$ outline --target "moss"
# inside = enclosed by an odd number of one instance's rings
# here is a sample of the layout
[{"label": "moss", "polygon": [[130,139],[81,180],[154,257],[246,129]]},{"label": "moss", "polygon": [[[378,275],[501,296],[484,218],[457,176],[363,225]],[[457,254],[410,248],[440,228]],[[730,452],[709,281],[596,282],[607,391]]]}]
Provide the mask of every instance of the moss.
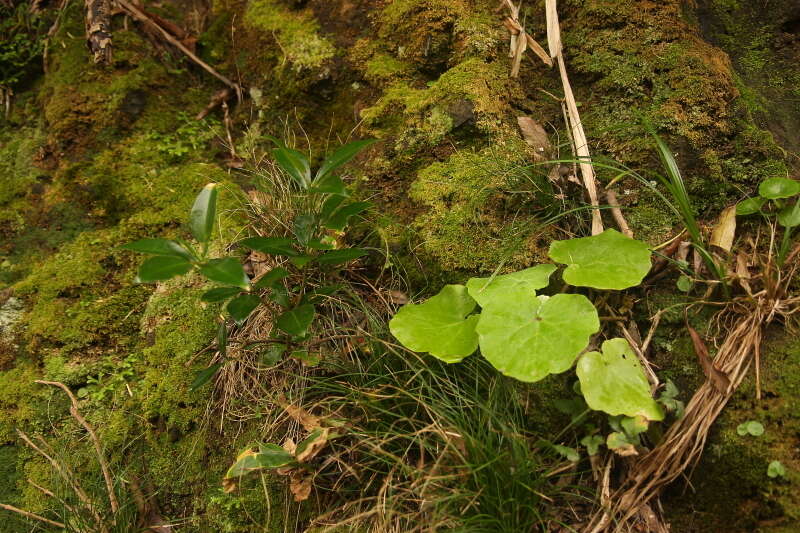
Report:
[{"label": "moss", "polygon": [[701,39],[699,29],[688,22],[680,2],[620,5],[608,0],[593,0],[571,9],[563,28],[569,68],[575,75],[578,97],[584,100],[583,121],[602,149],[628,165],[651,165],[652,143],[638,125],[643,116],[661,130],[676,136],[669,142],[682,154],[678,161],[684,169],[689,191],[696,199],[701,214],[713,213],[737,198],[741,186],[751,186],[767,173],[786,168],[784,158],[771,135],[753,121],[740,104],[740,94],[733,66],[724,52]]},{"label": "moss", "polygon": [[297,70],[318,68],[335,55],[335,49],[330,40],[320,35],[318,23],[308,11],[292,11],[277,0],[256,0],[249,3],[244,18],[245,23],[255,29],[274,34],[278,44],[286,59],[292,63]]},{"label": "moss", "polygon": [[526,194],[518,190],[516,197],[511,192],[513,186],[532,179],[526,174],[524,158],[526,153],[522,141],[496,145],[478,152],[462,151],[452,155],[444,162],[432,164],[420,172],[410,191],[411,197],[429,209],[417,218],[417,225],[427,251],[436,258],[445,269],[459,269],[491,271],[501,265],[509,269],[524,267],[543,259],[544,255],[536,240],[541,237],[533,210],[537,196],[535,189]]}]

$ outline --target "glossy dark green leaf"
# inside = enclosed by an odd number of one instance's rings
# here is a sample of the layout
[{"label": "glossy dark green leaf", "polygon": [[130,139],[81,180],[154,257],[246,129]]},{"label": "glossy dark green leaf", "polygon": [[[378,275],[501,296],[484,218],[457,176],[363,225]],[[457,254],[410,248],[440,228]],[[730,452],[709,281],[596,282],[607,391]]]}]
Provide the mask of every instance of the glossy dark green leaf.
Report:
[{"label": "glossy dark green leaf", "polygon": [[292,245],[294,241],[292,239],[284,237],[253,237],[242,240],[239,244],[259,252],[267,254],[285,256],[295,256],[299,253],[294,249]]},{"label": "glossy dark green leaf", "polygon": [[287,290],[283,285],[279,284],[273,284],[271,292],[268,297],[272,301],[285,308],[289,307],[290,302],[289,299],[289,294]]},{"label": "glossy dark green leaf", "polygon": [[200,267],[200,272],[210,280],[229,285],[240,287],[244,289],[248,288],[249,284],[249,280],[241,264],[236,258],[230,257],[224,258],[212,259]]},{"label": "glossy dark green leaf", "polygon": [[288,346],[279,342],[274,344],[269,344],[261,354],[261,364],[270,367],[275,365],[282,360]]},{"label": "glossy dark green leaf", "polygon": [[324,253],[317,258],[317,262],[322,265],[338,265],[352,261],[368,254],[368,250],[357,248],[344,248],[346,249],[335,250]]},{"label": "glossy dark green leaf", "polygon": [[308,303],[315,304],[323,302],[328,297],[340,290],[342,286],[341,284],[334,284],[330,285],[324,286],[315,289],[304,294],[301,303]]},{"label": "glossy dark green leaf", "polygon": [[284,267],[275,267],[261,277],[253,286],[260,289],[273,287],[280,280],[290,275],[290,274]]},{"label": "glossy dark green leaf", "polygon": [[217,337],[217,349],[224,357],[227,353],[227,348],[228,334],[227,325],[225,321],[224,321],[219,324],[218,328]]},{"label": "glossy dark green leaf", "polygon": [[311,182],[311,174],[309,162],[304,154],[296,150],[286,147],[280,147],[272,150],[273,157],[278,165],[304,190],[308,188]]},{"label": "glossy dark green leaf", "polygon": [[194,380],[190,386],[190,390],[193,391],[197,390],[213,378],[213,377],[222,366],[222,361],[214,364],[209,367],[198,372]]},{"label": "glossy dark green leaf", "polygon": [[337,210],[322,223],[327,228],[338,231],[342,231],[347,226],[348,222],[351,217],[364,211],[371,207],[371,203],[367,202],[355,202],[341,207]]},{"label": "glossy dark green leaf", "polygon": [[189,223],[191,232],[199,242],[207,243],[211,239],[216,213],[217,188],[215,183],[210,183],[203,188],[196,198],[190,213],[190,218]]},{"label": "glossy dark green leaf", "polygon": [[307,255],[298,255],[300,256],[291,257],[289,261],[297,267],[301,268],[315,259],[315,257]]},{"label": "glossy dark green leaf", "polygon": [[158,256],[146,259],[139,269],[136,281],[143,283],[167,280],[186,273],[192,268],[192,264],[184,258],[169,256]]},{"label": "glossy dark green leaf", "polygon": [[305,335],[314,318],[315,312],[314,306],[310,304],[303,304],[294,309],[285,312],[278,317],[276,321],[277,327],[288,334],[296,336],[301,336]]},{"label": "glossy dark green leaf", "polygon": [[308,191],[312,193],[323,194],[334,194],[343,196],[347,196],[346,188],[341,178],[333,174],[329,174],[314,182],[314,184]]},{"label": "glossy dark green leaf", "polygon": [[243,294],[229,301],[226,310],[240,326],[245,321],[252,311],[256,309],[261,302],[260,298],[256,295],[252,294]]},{"label": "glossy dark green leaf", "polygon": [[321,221],[326,222],[333,214],[345,200],[344,196],[335,195],[330,197],[326,199],[321,208],[319,216]]},{"label": "glossy dark green leaf", "polygon": [[334,170],[345,164],[351,160],[363,149],[377,141],[374,139],[369,139],[351,142],[340,147],[332,154],[324,160],[316,175],[315,180],[318,180],[327,175]]},{"label": "glossy dark green leaf", "polygon": [[201,300],[208,303],[214,303],[222,301],[237,295],[241,292],[241,288],[237,287],[219,287],[207,291],[201,296]]},{"label": "glossy dark green leaf", "polygon": [[313,215],[307,214],[301,214],[296,216],[293,222],[293,231],[299,243],[306,245],[313,236],[316,229],[316,223]]},{"label": "glossy dark green leaf", "polygon": [[155,238],[156,239],[143,239],[121,246],[121,248],[132,251],[154,255],[180,257],[190,261],[193,260],[192,254],[177,242],[172,240]]}]

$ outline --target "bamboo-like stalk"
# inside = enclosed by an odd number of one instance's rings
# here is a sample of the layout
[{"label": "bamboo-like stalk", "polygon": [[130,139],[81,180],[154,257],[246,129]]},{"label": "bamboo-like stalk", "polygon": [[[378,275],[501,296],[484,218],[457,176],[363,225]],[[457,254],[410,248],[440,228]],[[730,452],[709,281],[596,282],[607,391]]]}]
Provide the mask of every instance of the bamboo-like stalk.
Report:
[{"label": "bamboo-like stalk", "polygon": [[567,73],[562,47],[556,0],[546,0],[547,31],[548,44],[550,56],[557,62],[564,92],[569,121],[568,127],[571,131],[584,185],[588,194],[592,209],[592,236],[603,232],[603,224],[599,209],[595,172],[592,163],[587,140],[570,82]]}]

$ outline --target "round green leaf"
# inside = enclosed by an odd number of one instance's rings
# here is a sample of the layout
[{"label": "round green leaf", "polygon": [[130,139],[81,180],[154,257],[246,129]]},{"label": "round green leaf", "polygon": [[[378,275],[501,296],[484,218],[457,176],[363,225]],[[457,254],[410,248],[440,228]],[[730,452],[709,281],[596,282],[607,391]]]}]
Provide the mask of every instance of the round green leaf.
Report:
[{"label": "round green leaf", "polygon": [[755,436],[759,436],[763,435],[764,431],[764,427],[760,422],[756,421],[747,421],[737,426],[737,433],[741,436],[748,435]]},{"label": "round green leaf", "polygon": [[736,209],[736,214],[742,216],[753,214],[759,212],[766,201],[766,199],[759,197],[755,197],[753,198],[749,198],[737,204]]},{"label": "round green leaf", "polygon": [[605,412],[612,415],[625,415],[631,417],[642,416],[649,420],[662,420],[664,416],[663,412],[651,395],[649,383],[633,350],[625,339],[617,338],[603,342],[602,353],[594,351],[584,354],[580,359],[577,366],[577,372],[586,402],[592,409]]},{"label": "round green leaf", "polygon": [[774,460],[768,464],[767,474],[770,478],[785,477],[786,473],[786,469],[780,461]]},{"label": "round green leaf", "polygon": [[692,279],[685,275],[681,275],[678,279],[676,283],[677,288],[683,292],[689,292],[692,288],[693,284]]},{"label": "round green leaf", "polygon": [[250,314],[261,302],[260,298],[256,295],[252,294],[243,294],[231,300],[225,308],[238,324],[242,324]]},{"label": "round green leaf", "polygon": [[549,283],[549,277],[556,269],[555,265],[543,264],[530,268],[509,274],[486,278],[471,278],[466,285],[469,295],[478,302],[481,307],[486,307],[495,298],[505,293],[512,292],[533,295],[536,290],[546,287]]},{"label": "round green leaf", "polygon": [[638,285],[650,270],[651,266],[649,249],[645,243],[630,238],[613,229],[607,229],[602,233],[594,236],[553,242],[548,255],[555,261],[568,265],[563,274],[564,280],[571,285],[591,287],[601,289],[624,289]]},{"label": "round green leaf", "polygon": [[779,211],[777,218],[779,224],[784,227],[789,228],[800,226],[800,199],[795,205],[788,205]]},{"label": "round green leaf", "polygon": [[503,374],[528,382],[538,381],[550,374],[563,372],[569,368],[582,350],[586,348],[590,336],[599,330],[599,320],[595,308],[585,296],[574,294],[559,294],[552,297],[516,294],[511,292],[498,294],[483,310],[476,328],[482,355]]},{"label": "round green leaf", "polygon": [[298,336],[304,336],[313,319],[315,312],[315,307],[310,304],[304,304],[285,312],[278,317],[276,321],[277,327],[288,334]]},{"label": "round green leaf", "polygon": [[446,285],[439,293],[421,304],[410,304],[403,306],[391,320],[389,324],[391,333],[408,349],[419,352],[427,352],[443,361],[450,363],[459,362],[477,349],[478,339],[475,331],[478,315],[468,316],[476,307],[476,301],[468,295],[466,287],[459,285]]},{"label": "round green leaf", "polygon": [[136,281],[144,283],[150,282],[167,280],[179,275],[185,274],[192,268],[192,264],[185,259],[180,257],[168,256],[157,256],[145,260],[139,269]]},{"label": "round green leaf", "polygon": [[229,285],[231,285],[247,289],[249,285],[249,280],[240,262],[236,259],[232,257],[225,257],[227,258],[212,259],[200,267],[200,272],[210,280]]},{"label": "round green leaf", "polygon": [[199,242],[207,242],[211,237],[216,214],[216,205],[217,191],[215,183],[209,183],[203,189],[196,198],[190,213],[189,225],[192,233]]},{"label": "round green leaf", "polygon": [[800,193],[800,182],[795,181],[787,178],[770,178],[763,181],[759,186],[759,193],[763,198],[774,199],[787,198],[796,195]]}]

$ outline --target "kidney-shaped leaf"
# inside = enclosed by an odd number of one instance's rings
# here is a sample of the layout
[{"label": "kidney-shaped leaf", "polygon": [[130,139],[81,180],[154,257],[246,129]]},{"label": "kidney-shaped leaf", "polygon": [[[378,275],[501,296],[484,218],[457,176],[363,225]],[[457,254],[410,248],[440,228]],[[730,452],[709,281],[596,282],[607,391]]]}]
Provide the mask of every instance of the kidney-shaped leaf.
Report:
[{"label": "kidney-shaped leaf", "polygon": [[389,323],[391,333],[406,347],[416,352],[427,352],[443,361],[450,363],[459,362],[477,349],[478,339],[475,329],[478,319],[477,315],[467,317],[476,307],[476,301],[468,295],[466,287],[459,285],[446,285],[439,293],[421,304],[409,304],[402,307]]},{"label": "kidney-shaped leaf", "polygon": [[591,287],[601,289],[625,289],[639,284],[651,268],[650,251],[645,243],[628,237],[613,229],[607,229],[602,233],[594,236],[553,242],[548,253],[553,260],[568,265],[563,274],[564,280],[571,285]]},{"label": "kidney-shaped leaf", "polygon": [[773,199],[787,198],[796,195],[800,193],[800,182],[785,178],[775,177],[777,178],[769,178],[763,181],[759,186],[759,195],[764,198]]},{"label": "kidney-shaped leaf", "polygon": [[777,218],[780,225],[787,228],[792,228],[800,225],[800,199],[795,205],[787,205],[779,212]]},{"label": "kidney-shaped leaf", "polygon": [[569,368],[582,350],[586,348],[590,336],[599,330],[599,320],[595,308],[585,296],[574,294],[559,294],[552,297],[530,295],[526,296],[511,292],[500,295],[484,308],[476,329],[479,336],[481,353],[503,374],[528,382],[538,381],[550,374],[563,372]]},{"label": "kidney-shaped leaf", "polygon": [[663,412],[651,395],[649,383],[636,356],[625,339],[617,338],[605,341],[602,346],[602,353],[595,351],[584,354],[578,362],[577,371],[581,386],[581,390],[587,403],[592,409],[605,412],[611,415],[642,416],[649,420],[662,420],[664,416]]},{"label": "kidney-shaped leaf", "polygon": [[549,283],[549,277],[556,269],[555,265],[543,264],[530,268],[509,274],[497,276],[493,278],[471,278],[466,285],[469,295],[478,302],[481,307],[486,307],[495,298],[509,292],[521,292],[522,294],[533,295],[536,290],[546,287]]}]

